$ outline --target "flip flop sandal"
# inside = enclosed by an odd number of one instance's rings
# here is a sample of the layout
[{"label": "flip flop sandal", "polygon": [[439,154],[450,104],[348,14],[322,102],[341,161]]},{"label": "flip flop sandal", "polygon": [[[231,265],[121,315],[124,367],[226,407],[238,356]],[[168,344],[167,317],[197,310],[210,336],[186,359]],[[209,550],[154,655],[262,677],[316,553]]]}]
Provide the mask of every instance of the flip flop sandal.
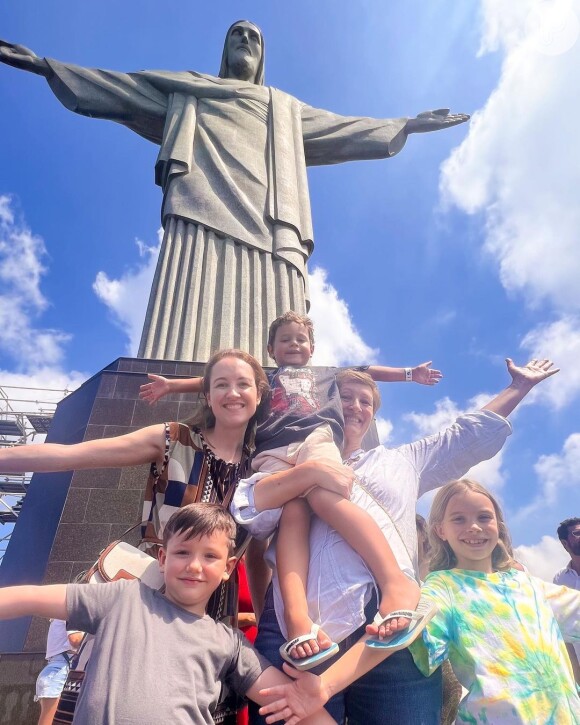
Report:
[{"label": "flip flop sandal", "polygon": [[291,650],[295,647],[311,640],[316,640],[318,632],[321,627],[317,624],[313,624],[310,633],[298,636],[288,641],[283,645],[279,649],[280,656],[287,662],[300,671],[308,670],[336,655],[339,650],[338,644],[332,642],[330,646],[311,656],[298,659],[294,659],[290,655]]},{"label": "flip flop sandal", "polygon": [[419,636],[426,625],[432,618],[437,611],[436,605],[431,601],[425,598],[421,598],[415,610],[398,610],[390,613],[384,617],[377,612],[373,621],[374,624],[378,626],[391,619],[401,617],[410,618],[411,622],[408,627],[387,638],[381,640],[377,637],[371,637],[366,640],[365,644],[369,647],[379,649],[395,651],[406,648]]}]

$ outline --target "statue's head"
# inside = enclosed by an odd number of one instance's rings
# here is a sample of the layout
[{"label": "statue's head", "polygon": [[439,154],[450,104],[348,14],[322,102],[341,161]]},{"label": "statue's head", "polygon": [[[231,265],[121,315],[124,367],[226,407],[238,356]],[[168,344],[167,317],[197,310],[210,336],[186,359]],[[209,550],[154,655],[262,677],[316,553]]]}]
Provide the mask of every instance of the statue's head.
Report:
[{"label": "statue's head", "polygon": [[264,41],[261,31],[257,26],[246,20],[241,20],[232,24],[226,35],[219,74],[220,78],[235,78],[248,81],[260,85],[264,85],[264,58],[265,54]]}]

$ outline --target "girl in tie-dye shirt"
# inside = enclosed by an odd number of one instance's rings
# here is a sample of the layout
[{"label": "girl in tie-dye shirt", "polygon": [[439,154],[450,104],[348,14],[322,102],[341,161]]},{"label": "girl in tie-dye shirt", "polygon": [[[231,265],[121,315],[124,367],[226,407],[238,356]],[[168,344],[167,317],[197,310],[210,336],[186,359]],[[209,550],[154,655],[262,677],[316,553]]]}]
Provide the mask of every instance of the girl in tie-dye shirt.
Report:
[{"label": "girl in tie-dye shirt", "polygon": [[439,612],[427,625],[422,636],[410,649],[417,665],[427,676],[448,657],[458,680],[469,692],[460,705],[457,723],[496,725],[518,724],[535,725],[580,725],[580,701],[562,635],[569,641],[580,641],[580,592],[548,583],[513,568],[509,537],[500,508],[492,495],[476,482],[464,479],[449,483],[439,491],[433,503],[429,524],[432,548],[431,573],[426,579],[421,592],[437,603]]}]

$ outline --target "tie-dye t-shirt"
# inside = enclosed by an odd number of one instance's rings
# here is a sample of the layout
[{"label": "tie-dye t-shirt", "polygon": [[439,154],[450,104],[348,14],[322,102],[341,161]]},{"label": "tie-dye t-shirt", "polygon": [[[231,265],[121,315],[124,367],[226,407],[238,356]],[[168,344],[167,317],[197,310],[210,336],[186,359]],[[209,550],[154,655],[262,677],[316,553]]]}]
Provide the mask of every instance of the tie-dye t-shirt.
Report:
[{"label": "tie-dye t-shirt", "polygon": [[453,570],[433,572],[426,579],[421,592],[436,601],[439,611],[427,626],[422,635],[410,648],[418,668],[426,675],[431,673],[448,657],[456,677],[469,693],[460,705],[457,723],[496,725],[520,724],[531,725],[580,725],[580,701],[562,635],[567,639],[580,641],[580,592],[548,583],[512,568],[506,572],[487,574],[475,571]]}]

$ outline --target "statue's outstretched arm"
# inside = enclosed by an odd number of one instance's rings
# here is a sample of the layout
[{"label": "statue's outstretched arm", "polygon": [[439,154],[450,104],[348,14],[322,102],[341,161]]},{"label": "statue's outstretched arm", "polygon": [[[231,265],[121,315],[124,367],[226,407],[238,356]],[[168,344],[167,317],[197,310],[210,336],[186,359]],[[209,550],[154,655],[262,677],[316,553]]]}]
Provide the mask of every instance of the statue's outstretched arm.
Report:
[{"label": "statue's outstretched arm", "polygon": [[437,110],[422,112],[415,117],[408,120],[405,127],[406,134],[417,133],[421,133],[445,129],[465,122],[471,117],[466,114],[450,114],[449,109],[437,109]]},{"label": "statue's outstretched arm", "polygon": [[31,50],[21,45],[11,43],[0,39],[0,61],[8,65],[49,78],[53,74],[45,59],[38,56]]}]

